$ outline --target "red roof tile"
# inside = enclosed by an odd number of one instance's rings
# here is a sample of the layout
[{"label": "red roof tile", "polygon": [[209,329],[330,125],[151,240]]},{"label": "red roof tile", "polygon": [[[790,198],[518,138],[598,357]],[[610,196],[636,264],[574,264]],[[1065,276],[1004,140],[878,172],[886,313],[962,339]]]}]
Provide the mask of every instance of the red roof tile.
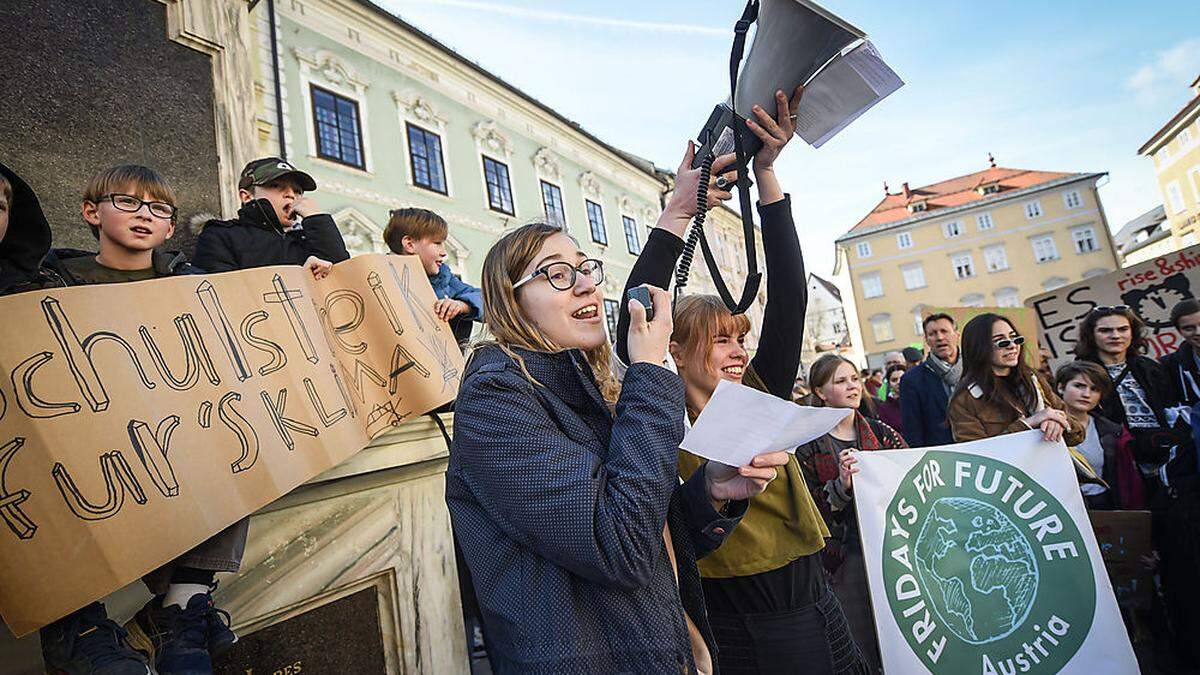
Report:
[{"label": "red roof tile", "polygon": [[[910,190],[905,183],[905,189],[896,194],[888,193],[873,210],[849,231],[848,235],[892,222],[896,222],[917,215],[909,211],[909,205],[924,200],[927,209],[926,214],[935,214],[939,209],[962,206],[974,202],[980,202],[1003,197],[1006,193],[1039,185],[1074,175],[1070,173],[1042,171],[997,167],[990,167],[984,170]],[[977,189],[989,183],[998,183],[999,192],[984,195]]]}]

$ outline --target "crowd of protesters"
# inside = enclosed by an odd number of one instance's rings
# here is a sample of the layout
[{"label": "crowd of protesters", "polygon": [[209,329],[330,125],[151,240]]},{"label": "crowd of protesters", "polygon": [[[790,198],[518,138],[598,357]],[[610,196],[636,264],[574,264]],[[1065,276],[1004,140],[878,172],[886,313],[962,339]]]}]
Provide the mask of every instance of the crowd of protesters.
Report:
[{"label": "crowd of protesters", "polygon": [[[716,159],[711,184],[702,186],[690,143],[676,176],[676,189],[629,275],[625,290],[648,286],[653,311],[623,294],[613,347],[604,329],[603,262],[587,256],[563,227],[536,222],[509,230],[485,255],[480,289],[461,282],[444,263],[447,223],[430,210],[394,211],[384,237],[393,253],[418,256],[438,297],[434,310],[442,320],[485,322],[485,339],[474,343],[455,406],[455,432],[446,480],[446,499],[457,544],[472,579],[492,668],[495,672],[780,673],[862,673],[882,671],[854,502],[855,451],[932,447],[1032,430],[1067,445],[1082,467],[1080,491],[1090,509],[1150,509],[1159,589],[1152,627],[1172,652],[1161,662],[1195,663],[1197,627],[1195,451],[1190,407],[1200,402],[1200,302],[1184,300],[1170,314],[1186,343],[1159,363],[1145,354],[1143,322],[1127,307],[1095,307],[1080,322],[1074,360],[1053,372],[1031,365],[1032,340],[1001,314],[978,314],[961,328],[948,313],[924,318],[924,346],[886,354],[884,368],[864,372],[842,356],[825,355],[806,365],[799,358],[807,300],[804,264],[790,203],[773,166],[793,134],[800,90],[792,98],[779,91],[776,111],[756,109],[748,126],[764,144],[752,161],[767,268],[767,302],[753,359],[743,345],[751,323],[712,296],[682,295],[673,303],[667,291],[702,190],[709,209],[731,196],[715,179],[736,180],[732,155]],[[194,263],[160,249],[175,230],[176,197],[162,177],[147,167],[124,165],[101,172],[84,190],[80,213],[98,240],[98,252],[52,249],[50,230],[31,187],[0,165],[0,294],[74,284],[101,284],[283,264],[303,265],[319,277],[349,255],[334,223],[307,195],[317,187],[312,177],[276,157],[247,164],[238,186],[243,205],[234,220],[209,222],[199,236]],[[111,620],[97,601],[41,630],[46,669],[65,673],[206,673],[236,639],[228,617],[212,604],[216,573],[237,571],[248,534],[244,520],[145,578],[155,595],[124,629]],[[680,441],[723,379],[804,404],[854,411],[829,432],[795,450],[761,454],[743,467],[724,466],[679,450]]]}]

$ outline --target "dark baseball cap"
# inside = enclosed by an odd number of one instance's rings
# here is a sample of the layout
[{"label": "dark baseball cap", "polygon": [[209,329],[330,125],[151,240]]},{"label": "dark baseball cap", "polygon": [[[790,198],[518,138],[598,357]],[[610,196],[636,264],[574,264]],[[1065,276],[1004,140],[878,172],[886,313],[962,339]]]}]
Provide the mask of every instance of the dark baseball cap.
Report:
[{"label": "dark baseball cap", "polygon": [[253,186],[266,184],[284,176],[293,176],[303,191],[311,191],[317,188],[315,180],[308,174],[298,169],[290,163],[278,157],[268,157],[251,161],[243,169],[240,175],[239,189],[247,189]]},{"label": "dark baseball cap", "polygon": [[902,353],[907,362],[917,362],[922,360],[923,356],[921,350],[911,346],[903,348]]}]

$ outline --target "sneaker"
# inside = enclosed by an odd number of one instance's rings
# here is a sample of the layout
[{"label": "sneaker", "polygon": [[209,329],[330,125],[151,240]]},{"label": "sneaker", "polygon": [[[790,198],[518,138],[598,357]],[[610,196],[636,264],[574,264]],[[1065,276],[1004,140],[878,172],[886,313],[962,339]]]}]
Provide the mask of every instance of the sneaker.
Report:
[{"label": "sneaker", "polygon": [[127,641],[128,633],[107,617],[104,605],[94,602],[80,610],[41,629],[40,634],[45,670],[53,675],[149,675],[151,671],[146,658],[130,647]]},{"label": "sneaker", "polygon": [[129,625],[132,645],[145,652],[153,662],[158,675],[212,675],[212,661],[208,645],[209,615],[214,612],[209,594],[197,594],[189,600],[187,608],[181,609],[176,605],[162,607],[162,597],[154,597],[134,616]]}]

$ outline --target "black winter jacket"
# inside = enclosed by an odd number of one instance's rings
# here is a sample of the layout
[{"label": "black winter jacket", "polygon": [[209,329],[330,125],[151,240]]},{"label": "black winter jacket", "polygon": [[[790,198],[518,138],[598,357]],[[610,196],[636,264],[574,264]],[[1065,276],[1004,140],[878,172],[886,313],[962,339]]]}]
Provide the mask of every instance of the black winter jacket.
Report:
[{"label": "black winter jacket", "polygon": [[1195,352],[1190,343],[1185,342],[1176,351],[1161,358],[1160,363],[1169,378],[1174,395],[1179,403],[1191,407],[1200,401],[1200,367],[1196,363]]},{"label": "black winter jacket", "polygon": [[[614,416],[599,393],[590,367],[578,350],[549,354],[516,349],[536,384],[531,383],[517,363],[496,346],[479,349],[468,365],[456,403],[456,425],[446,482],[446,497],[454,532],[472,576],[488,636],[491,667],[498,673],[633,673],[675,675],[695,669],[683,610],[698,628],[716,662],[716,649],[707,618],[696,559],[717,548],[746,511],[748,501],[731,502],[722,517],[707,499],[703,467],[682,484],[677,476],[677,449],[683,435],[684,393],[680,377],[655,364],[635,363],[627,370]],[[669,527],[678,573],[678,585],[664,544],[664,523]]]},{"label": "black winter jacket", "polygon": [[10,204],[8,229],[0,243],[0,295],[4,295],[49,287],[63,286],[63,281],[53,271],[42,265],[49,251],[52,239],[51,231],[35,193],[19,176],[5,165],[0,164],[0,172],[11,184],[13,196]]},{"label": "black winter jacket", "polygon": [[310,255],[334,263],[344,261],[350,257],[340,232],[329,214],[314,214],[303,219],[301,227],[284,232],[270,202],[264,198],[245,203],[239,210],[237,220],[209,220],[199,235],[193,259],[196,265],[207,272],[212,273],[275,265],[303,264]]}]

